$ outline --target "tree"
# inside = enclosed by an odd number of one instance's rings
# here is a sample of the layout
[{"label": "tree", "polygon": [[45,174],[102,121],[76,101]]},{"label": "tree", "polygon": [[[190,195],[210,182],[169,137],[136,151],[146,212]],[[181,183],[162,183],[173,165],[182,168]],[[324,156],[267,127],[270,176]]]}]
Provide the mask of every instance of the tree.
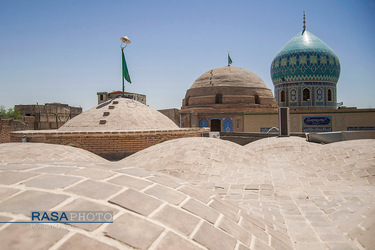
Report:
[{"label": "tree", "polygon": [[11,118],[15,120],[23,121],[23,117],[19,112],[17,109],[13,108],[6,109],[4,106],[0,106],[0,118]]}]

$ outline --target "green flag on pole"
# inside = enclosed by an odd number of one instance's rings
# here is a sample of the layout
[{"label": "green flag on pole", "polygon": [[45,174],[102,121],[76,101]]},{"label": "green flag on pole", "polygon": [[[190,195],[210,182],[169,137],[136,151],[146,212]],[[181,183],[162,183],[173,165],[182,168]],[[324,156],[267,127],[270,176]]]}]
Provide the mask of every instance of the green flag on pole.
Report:
[{"label": "green flag on pole", "polygon": [[123,50],[122,48],[122,75],[123,79],[124,79],[130,83],[131,83],[131,81],[130,76],[128,71],[126,62]]},{"label": "green flag on pole", "polygon": [[228,52],[228,65],[229,67],[231,63],[232,65],[232,60]]}]

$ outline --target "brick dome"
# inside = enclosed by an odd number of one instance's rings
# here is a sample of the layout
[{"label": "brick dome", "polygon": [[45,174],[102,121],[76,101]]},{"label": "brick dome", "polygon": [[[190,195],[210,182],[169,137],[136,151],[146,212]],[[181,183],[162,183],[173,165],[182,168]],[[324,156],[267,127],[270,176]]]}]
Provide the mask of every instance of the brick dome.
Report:
[{"label": "brick dome", "polygon": [[193,106],[194,107],[202,106],[206,107],[211,105],[220,104],[227,104],[234,105],[238,104],[243,105],[261,104],[266,105],[273,105],[276,103],[271,90],[266,85],[262,79],[254,73],[245,69],[229,66],[210,70],[199,77],[196,80],[187,91],[185,98],[183,101],[183,107]]},{"label": "brick dome", "polygon": [[229,66],[223,67],[210,70],[205,73],[198,78],[196,80],[190,88],[215,87],[225,86],[234,87],[240,87],[257,88],[268,89],[264,82],[259,76],[252,72],[248,70],[236,67]]}]

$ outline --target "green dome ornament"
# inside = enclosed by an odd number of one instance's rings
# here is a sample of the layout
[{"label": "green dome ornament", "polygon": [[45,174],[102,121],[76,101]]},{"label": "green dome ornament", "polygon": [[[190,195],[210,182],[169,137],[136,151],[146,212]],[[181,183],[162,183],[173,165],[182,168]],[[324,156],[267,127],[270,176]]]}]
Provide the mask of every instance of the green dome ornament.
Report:
[{"label": "green dome ornament", "polygon": [[[275,89],[275,96],[278,102],[279,106],[303,106],[336,107],[336,87],[340,74],[340,63],[338,58],[334,51],[325,43],[313,34],[306,30],[305,12],[304,14],[304,22],[303,31],[294,36],[278,53],[273,60],[271,66],[271,76]],[[303,92],[305,88],[305,97]]]}]

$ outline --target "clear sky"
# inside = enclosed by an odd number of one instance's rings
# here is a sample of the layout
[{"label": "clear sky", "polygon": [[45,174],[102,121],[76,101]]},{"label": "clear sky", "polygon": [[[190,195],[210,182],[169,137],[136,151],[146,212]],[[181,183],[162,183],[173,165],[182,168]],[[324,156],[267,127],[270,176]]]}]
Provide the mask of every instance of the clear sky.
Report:
[{"label": "clear sky", "polygon": [[146,94],[148,105],[155,109],[180,108],[186,91],[198,77],[207,71],[227,64],[227,50],[231,50],[232,65],[252,71],[262,78],[270,89],[274,90],[270,75],[270,64],[279,50],[302,29],[303,10],[306,10],[307,29],[330,46],[338,55],[341,65],[341,74],[338,84],[338,102],[343,101],[345,106],[375,107],[375,0],[300,0],[290,1],[268,0],[191,0],[187,1],[169,0],[148,1],[136,0],[81,1],[77,0],[54,1],[48,0],[9,1],[1,0],[0,8],[0,104],[9,107],[19,104],[30,104],[56,102],[82,107],[86,110],[98,104],[96,92],[118,90],[122,89],[120,36],[128,36],[133,42],[125,49],[125,53],[132,84],[126,84],[126,91]]}]

